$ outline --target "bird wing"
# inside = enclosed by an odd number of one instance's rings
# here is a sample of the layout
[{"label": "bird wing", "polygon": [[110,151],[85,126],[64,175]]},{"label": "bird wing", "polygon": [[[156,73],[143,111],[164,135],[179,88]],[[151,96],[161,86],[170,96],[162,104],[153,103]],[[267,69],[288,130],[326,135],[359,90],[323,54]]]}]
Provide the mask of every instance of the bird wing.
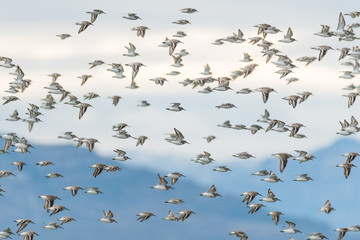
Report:
[{"label": "bird wing", "polygon": [[208,191],[210,193],[215,193],[216,191],[216,189],[214,185],[212,185]]},{"label": "bird wing", "polygon": [[346,24],[344,17],[342,13],[343,12],[340,12],[339,17],[338,23],[337,30],[343,30]]}]

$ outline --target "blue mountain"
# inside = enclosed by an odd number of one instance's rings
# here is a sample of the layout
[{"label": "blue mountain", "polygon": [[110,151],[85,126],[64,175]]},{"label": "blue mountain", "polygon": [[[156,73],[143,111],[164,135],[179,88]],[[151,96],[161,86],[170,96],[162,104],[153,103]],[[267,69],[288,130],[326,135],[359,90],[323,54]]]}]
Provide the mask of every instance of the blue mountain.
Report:
[{"label": "blue mountain", "polygon": [[[290,159],[284,173],[279,173],[279,160],[274,157],[257,164],[255,171],[263,169],[272,170],[285,182],[273,184],[262,182],[260,178],[249,174],[249,167],[244,163],[229,164],[233,172],[221,173],[210,172],[213,166],[202,166],[194,163],[194,168],[205,169],[207,171],[200,171],[198,176],[187,175],[176,183],[173,190],[159,191],[150,188],[158,183],[157,172],[149,168],[140,168],[128,162],[118,163],[89,152],[85,148],[77,149],[73,146],[37,146],[30,150],[32,154],[20,154],[12,153],[0,155],[0,170],[10,170],[16,175],[0,179],[0,186],[6,191],[0,199],[0,230],[10,227],[13,231],[17,229],[13,220],[21,218],[30,218],[37,224],[28,226],[26,230],[36,231],[40,236],[34,239],[145,239],[233,239],[237,237],[228,235],[229,231],[238,230],[246,231],[250,239],[289,239],[289,235],[279,232],[286,225],[285,220],[295,222],[302,233],[291,236],[297,239],[305,239],[312,232],[321,232],[331,239],[337,238],[337,233],[332,229],[359,224],[359,207],[354,204],[360,196],[360,191],[356,191],[360,176],[359,169],[354,168],[348,180],[344,178],[343,171],[335,166],[346,160],[341,154],[357,150],[360,144],[353,140],[343,139],[319,151],[312,153],[317,157],[312,161],[300,164]],[[241,192],[253,190],[265,195],[269,187],[282,202],[267,204],[255,214],[248,214],[249,209],[242,201]],[[43,202],[38,195],[58,195],[61,199],[54,204],[65,205],[69,210],[50,216],[43,207]],[[196,213],[183,222],[170,222],[163,220],[170,209],[175,213],[184,210],[191,210]],[[74,198],[69,191],[61,189],[70,185],[78,185],[84,187],[99,187],[104,194],[89,195],[80,190]],[[122,170],[118,172],[103,172],[96,179],[92,175],[93,169],[88,166],[97,163],[120,166]],[[41,227],[62,216],[73,216],[77,221],[63,225],[64,229],[50,230]],[[216,186],[218,191],[223,197],[210,199],[198,195],[208,190],[211,185],[202,183],[194,178],[209,178]],[[106,224],[97,220],[103,216],[102,210],[112,210],[118,223]],[[336,210],[328,215],[318,211],[328,198]],[[266,212],[278,210],[284,212],[277,227]],[[308,173],[315,181],[301,183],[292,181],[299,173]],[[136,213],[149,211],[157,215],[141,223],[137,219]],[[170,198],[182,198],[185,204],[175,205],[163,203]],[[12,161],[23,161],[27,164],[22,172],[18,172]],[[56,166],[43,167],[35,166],[35,162],[51,160]],[[45,175],[51,172],[59,172],[64,178],[46,179]],[[358,233],[348,233],[344,239],[359,239]],[[252,202],[259,202],[258,197]]]}]

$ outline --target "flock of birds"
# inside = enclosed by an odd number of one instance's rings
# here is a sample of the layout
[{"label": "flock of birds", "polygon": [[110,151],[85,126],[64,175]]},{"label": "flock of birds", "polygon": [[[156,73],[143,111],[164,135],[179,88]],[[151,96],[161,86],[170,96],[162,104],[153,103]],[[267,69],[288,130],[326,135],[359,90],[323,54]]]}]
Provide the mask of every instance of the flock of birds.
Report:
[{"label": "flock of birds", "polygon": [[[60,102],[80,109],[78,119],[82,118],[91,104],[87,102],[82,102],[68,90],[64,89],[57,80],[62,75],[56,72],[48,75],[52,79],[50,84],[44,87],[49,93],[42,101],[41,107],[30,102],[25,117],[20,117],[17,109],[5,120],[15,122],[20,121],[27,122],[30,133],[36,123],[41,122],[42,109],[51,110]],[[184,86],[203,87],[198,93],[209,94],[214,91],[224,91],[233,90],[229,85],[239,77],[246,78],[254,72],[259,64],[251,63],[253,59],[245,52],[242,62],[249,64],[242,68],[234,71],[228,76],[214,78],[208,63],[201,74],[205,77],[184,80],[179,83]],[[292,69],[296,67],[292,59],[275,48],[273,43],[265,39],[269,35],[283,32],[274,26],[267,24],[257,24],[258,36],[248,38],[249,44],[256,45],[260,47],[266,63],[269,63],[273,57],[278,59],[271,63],[280,69],[276,72],[282,79],[293,73]],[[247,130],[254,134],[261,130],[266,132],[273,131],[281,133],[289,133],[289,137],[296,138],[307,138],[304,134],[299,132],[305,125],[296,122],[288,124],[281,120],[270,118],[270,113],[266,109],[264,114],[257,120],[257,124],[246,126],[242,124],[231,124],[229,120],[219,124],[218,127],[237,130]],[[3,105],[19,100],[19,95],[30,87],[32,81],[25,78],[25,74],[21,67],[12,63],[12,59],[8,57],[0,57],[2,68],[16,69],[12,73],[16,78],[9,83],[9,88],[5,91],[14,95],[3,97]],[[346,25],[344,15],[355,18],[360,16],[360,12],[352,12],[344,14],[340,13],[337,29],[332,31],[328,25],[322,25],[322,29],[315,34],[324,38],[336,37],[341,41],[353,41],[359,39],[355,34],[354,29],[360,27],[359,23]],[[340,78],[351,79],[360,73],[359,68],[360,48],[356,46],[352,48],[340,48],[339,60],[348,59],[342,65],[351,66],[352,70],[344,71]],[[158,46],[168,48],[168,53],[174,60],[173,67],[182,68],[182,57],[190,54],[184,49],[176,53],[179,44],[185,44],[178,39],[188,36],[184,31],[178,31],[171,39],[167,38]],[[29,152],[29,148],[33,147],[26,138],[20,137],[15,133],[8,133],[0,135],[4,140],[4,145],[0,153],[7,154],[11,148],[13,152],[23,154]],[[269,188],[265,197],[259,199],[260,203],[253,203],[255,198],[262,195],[256,191],[249,191],[242,193],[243,200],[250,209],[248,214],[254,214],[266,204],[279,201],[274,192]],[[289,158],[303,163],[312,160],[316,157],[303,150],[295,150],[296,154],[286,153],[276,153],[271,155],[280,160],[280,173],[285,171]],[[115,138],[136,140],[136,146],[141,146],[148,140],[147,136],[133,136],[127,132],[128,123],[119,123],[112,126]],[[151,187],[155,190],[165,191],[172,188],[184,174],[177,172],[173,172],[163,176],[158,174],[159,183]],[[69,130],[57,138],[77,142],[76,149],[84,144],[91,153],[98,142],[96,138],[79,137]],[[64,206],[54,204],[60,197],[53,195],[42,195],[38,197],[44,201],[43,208],[52,216],[68,209]],[[15,233],[23,236],[23,240],[32,240],[38,234],[34,231],[27,230],[29,224],[34,222],[29,219],[18,219],[14,221],[17,227]],[[316,60],[321,61],[329,50],[333,50],[332,46],[322,45],[311,48],[320,52],[317,56],[301,56],[295,61],[304,62],[307,66]],[[217,39],[211,44],[219,46],[226,43],[239,44],[247,41],[243,33],[240,29],[232,35]],[[354,134],[360,131],[357,120],[352,116],[350,121],[340,122],[341,128],[337,134],[347,136]],[[84,33],[105,12],[98,9],[86,12],[91,15],[90,21],[83,21],[76,23],[79,27],[78,34]],[[313,94],[307,90],[283,98],[293,108],[307,100]],[[236,91],[236,94],[249,94],[255,92],[260,92],[264,103],[268,101],[270,94],[277,91],[270,87],[262,87],[254,89],[244,88]],[[170,210],[163,219],[169,221],[184,221],[196,213],[192,210],[182,210],[176,215]],[[174,132],[167,134],[165,141],[172,144],[179,145],[189,144],[179,129],[174,128]],[[142,62],[132,62],[124,65],[132,69],[131,82],[127,88],[134,89],[139,87],[135,80],[141,68],[145,66]],[[359,154],[355,152],[350,152],[342,155],[347,158],[346,163],[341,163],[336,166],[344,169],[345,178],[349,177],[351,168],[355,166],[352,162]],[[88,166],[94,168],[93,177],[98,177],[103,171],[114,172],[121,170],[119,166],[100,163]],[[92,195],[103,194],[98,187],[92,187],[85,189],[79,186],[68,186],[63,189],[70,191],[74,198],[80,190]],[[57,222],[50,222],[42,228],[57,230],[76,219],[68,216],[57,218]],[[270,183],[274,183],[282,181],[273,171],[261,170],[251,175],[264,177],[262,181]],[[343,89],[350,92],[344,96],[348,98],[348,107],[352,106],[360,92],[360,87],[352,84]],[[125,78],[123,65],[119,63],[111,63],[107,70],[115,74],[113,78],[120,79]],[[196,156],[192,161],[204,165],[214,162],[209,152],[204,151]],[[112,210],[103,210],[103,217],[97,219],[104,223],[117,223],[116,218]],[[337,228],[338,240],[342,239],[348,231],[360,232],[360,224],[349,227]],[[122,162],[131,158],[121,149],[115,149],[114,161]],[[295,228],[296,224],[289,221],[284,221],[289,225],[280,231],[287,234],[294,234],[302,232]],[[281,43],[290,44],[295,41],[292,29],[289,27],[284,38],[277,40]],[[200,194],[200,196],[211,198],[221,197],[214,184],[209,190]],[[124,56],[132,58],[139,56],[133,43],[126,46],[127,52]],[[145,38],[146,32],[149,28],[145,26],[137,26],[132,29],[138,37]],[[179,102],[175,102],[165,109],[174,112],[180,112],[186,110]],[[136,215],[141,223],[156,215],[151,212],[141,212]],[[271,211],[267,213],[277,226],[280,220],[281,211]],[[10,227],[0,231],[0,239],[10,238],[14,234]],[[229,233],[243,240],[249,239],[247,233],[241,230],[236,230]],[[233,155],[234,158],[245,159],[255,158],[251,153],[241,152]],[[306,239],[317,240],[328,239],[322,233],[314,232]],[[328,199],[320,211],[329,214],[334,209]],[[293,181],[304,182],[314,180],[304,172]],[[158,85],[163,86],[168,80],[163,77],[148,79]],[[130,13],[122,18],[132,21],[141,19],[136,13]],[[224,103],[214,107],[221,109],[237,108],[233,103]],[[91,92],[83,96],[85,101],[100,97],[96,92]],[[81,75],[79,85],[83,86],[93,75]],[[10,164],[16,165],[19,172],[24,170],[25,162],[15,161]],[[183,199],[169,199],[164,203],[171,204],[184,204]],[[101,60],[95,60],[89,64],[91,69],[106,63]],[[218,166],[212,171],[223,172],[232,171],[226,166]],[[11,171],[0,171],[0,178],[15,176]],[[184,25],[191,24],[187,19],[179,19],[172,24]],[[180,11],[185,14],[197,13],[197,9],[185,8]],[[42,161],[35,164],[41,167],[53,165],[52,161]],[[54,178],[63,177],[58,172],[46,174],[46,178]],[[120,96],[109,96],[115,107],[121,98]],[[300,80],[296,77],[286,78],[288,85]],[[63,40],[72,36],[67,33],[56,35]],[[145,108],[151,104],[144,100],[137,105]],[[209,143],[217,138],[210,135],[203,138]],[[174,76],[181,73],[177,71],[171,71],[165,75]],[[0,196],[5,196],[4,190],[0,188]],[[57,102],[54,96],[61,96]],[[215,82],[217,86],[209,86]]]}]

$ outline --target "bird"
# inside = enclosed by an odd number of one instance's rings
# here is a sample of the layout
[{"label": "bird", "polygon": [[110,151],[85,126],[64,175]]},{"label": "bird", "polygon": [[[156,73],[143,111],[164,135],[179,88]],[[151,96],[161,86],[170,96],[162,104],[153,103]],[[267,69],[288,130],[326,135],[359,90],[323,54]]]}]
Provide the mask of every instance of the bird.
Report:
[{"label": "bird", "polygon": [[86,191],[84,192],[92,195],[103,194],[97,187],[88,187]]},{"label": "bird", "polygon": [[49,212],[50,207],[52,207],[54,203],[55,200],[61,200],[60,198],[54,195],[39,195],[41,196],[37,196],[40,198],[44,200],[45,200],[44,203],[43,208]]},{"label": "bird", "polygon": [[84,100],[91,100],[91,99],[100,97],[98,94],[93,92],[90,92],[84,95]]},{"label": "bird", "polygon": [[349,163],[350,163],[358,156],[360,155],[356,152],[350,152],[348,153],[342,154],[341,156],[347,157],[347,158],[346,162]]},{"label": "bird", "polygon": [[310,49],[319,50],[320,52],[318,57],[318,61],[322,61],[320,60],[326,55],[327,51],[331,49],[332,51],[333,49],[333,48],[327,45],[322,45],[317,47],[313,47]]},{"label": "bird", "polygon": [[345,235],[348,230],[348,228],[338,228],[333,231],[335,231],[339,232],[338,239],[339,240],[341,240]]},{"label": "bird", "polygon": [[196,159],[193,159],[191,160],[197,163],[201,163],[199,164],[205,165],[215,161],[211,156],[212,155],[208,152],[204,151],[204,153],[201,153],[196,156]]},{"label": "bird", "polygon": [[355,101],[357,96],[359,96],[359,93],[355,92],[351,92],[345,95],[341,95],[348,98],[348,108],[349,108],[353,105]]},{"label": "bird", "polygon": [[132,30],[137,32],[137,36],[139,36],[143,38],[144,38],[146,31],[146,30],[150,30],[148,27],[144,26],[140,26],[132,28]]},{"label": "bird", "polygon": [[304,57],[301,57],[295,60],[302,62],[306,62],[306,65],[304,66],[307,66],[313,62],[318,58],[316,57],[302,56]]},{"label": "bird", "polygon": [[325,212],[327,214],[331,213],[331,211],[335,210],[331,205],[330,201],[328,200],[327,200],[324,205],[319,211]]},{"label": "bird", "polygon": [[210,198],[214,198],[220,196],[221,198],[221,195],[216,192],[216,189],[214,185],[213,184],[207,192],[204,192],[199,195],[202,196]]},{"label": "bird", "polygon": [[271,190],[272,189],[268,189],[268,192],[266,197],[264,198],[259,199],[259,201],[269,202],[273,202],[280,201]]},{"label": "bird", "polygon": [[125,47],[128,51],[128,53],[124,54],[123,55],[123,56],[134,57],[139,55],[139,54],[135,52],[136,48],[132,43],[129,43],[129,47],[125,46]]},{"label": "bird", "polygon": [[156,84],[162,86],[163,86],[165,82],[168,82],[168,80],[162,77],[157,77],[159,78],[154,78],[150,79],[150,81],[154,81],[155,83]]},{"label": "bird", "polygon": [[320,32],[314,34],[321,37],[330,37],[335,35],[334,33],[330,31],[330,27],[327,25],[321,25],[322,28]]},{"label": "bird", "polygon": [[119,102],[119,101],[121,98],[121,96],[115,95],[108,98],[112,99],[112,104],[115,106],[117,106]]},{"label": "bird", "polygon": [[259,125],[255,124],[254,124],[249,127],[244,128],[244,129],[249,130],[250,130],[252,134],[257,134],[255,133],[261,129],[263,129],[263,127]]},{"label": "bird", "polygon": [[350,163],[346,163],[348,162],[344,163],[342,163],[335,166],[337,167],[341,167],[344,169],[344,173],[346,180],[349,177],[351,170],[352,167],[357,167],[354,164]]},{"label": "bird", "polygon": [[268,101],[269,95],[272,92],[277,92],[272,88],[266,87],[262,87],[260,88],[254,89],[254,91],[257,91],[262,93],[263,102],[266,103]]},{"label": "bird", "polygon": [[72,196],[76,196],[76,195],[79,190],[83,190],[83,188],[79,186],[69,186],[62,189],[71,191]]},{"label": "bird", "polygon": [[148,219],[152,216],[156,216],[152,213],[150,212],[143,212],[139,213],[136,215],[140,217],[136,220],[140,220],[140,222],[142,222]]},{"label": "bird", "polygon": [[51,178],[55,178],[64,177],[62,175],[56,172],[51,172],[53,173],[50,173],[44,176],[48,179]]},{"label": "bird", "polygon": [[226,103],[216,106],[215,107],[219,109],[222,108],[222,109],[226,109],[237,108],[234,104],[230,103]]},{"label": "bird", "polygon": [[76,25],[80,25],[80,27],[78,31],[78,35],[79,34],[88,28],[88,26],[93,25],[91,22],[87,21],[82,21],[78,23],[76,23]]},{"label": "bird", "polygon": [[76,105],[73,107],[77,107],[80,108],[79,115],[79,120],[81,119],[87,110],[88,107],[92,107],[93,106],[87,103],[80,103]]},{"label": "bird", "polygon": [[175,34],[171,36],[181,38],[187,36],[187,34],[183,31],[177,31],[176,34]]},{"label": "bird", "polygon": [[106,166],[107,165],[100,163],[96,163],[98,164],[94,164],[89,166],[90,168],[94,168],[93,176],[96,178],[103,170]]},{"label": "bird", "polygon": [[236,91],[236,94],[248,94],[254,91],[248,88],[244,88],[238,91]]},{"label": "bird", "polygon": [[129,20],[136,20],[140,19],[140,20],[142,19],[138,16],[137,15],[136,13],[127,13],[129,14],[122,17]]},{"label": "bird", "polygon": [[64,217],[60,217],[60,218],[56,220],[61,221],[60,225],[62,225],[68,223],[72,221],[76,221],[74,218],[66,216],[62,216]]},{"label": "bird", "polygon": [[11,230],[10,228],[7,228],[2,231],[0,231],[0,237],[1,239],[5,239],[9,238],[11,239],[10,235],[14,235],[14,234]]},{"label": "bird", "polygon": [[272,217],[272,219],[275,223],[275,225],[279,225],[278,224],[280,217],[280,215],[283,215],[283,213],[279,211],[270,211],[272,212],[268,212],[267,215],[271,215]]},{"label": "bird", "polygon": [[182,43],[184,43],[179,40],[175,39],[170,39],[168,40],[169,44],[169,56],[173,56],[172,55],[176,48],[177,44]]},{"label": "bird", "polygon": [[0,171],[0,178],[2,178],[7,177],[13,175],[11,176],[15,176],[12,172],[8,171]]},{"label": "bird", "polygon": [[70,210],[68,209],[64,206],[60,205],[54,205],[50,207],[47,209],[53,212],[49,215],[51,216],[60,212],[64,210]]},{"label": "bird", "polygon": [[91,23],[95,22],[96,18],[97,20],[98,15],[102,14],[106,14],[105,12],[99,9],[94,9],[93,11],[87,12],[85,12],[91,14]]},{"label": "bird", "polygon": [[23,166],[28,164],[25,163],[20,161],[15,161],[10,164],[15,165],[18,167],[19,172],[21,172],[23,170]]},{"label": "bird", "polygon": [[125,161],[129,159],[132,159],[130,158],[127,156],[126,157],[126,152],[120,149],[114,149],[116,150],[112,150],[118,154],[118,156],[113,158],[112,159],[112,160],[121,161]]},{"label": "bird", "polygon": [[86,83],[88,79],[92,77],[92,75],[82,75],[78,77],[76,77],[82,79],[81,86],[82,86]]},{"label": "bird", "polygon": [[274,156],[278,158],[279,158],[280,162],[280,172],[282,173],[286,167],[287,163],[289,158],[294,157],[291,154],[287,153],[275,153],[277,154],[272,154],[272,156]]},{"label": "bird", "polygon": [[64,132],[64,134],[57,137],[61,139],[69,140],[73,139],[77,137],[74,133],[73,135],[73,132],[69,131],[68,132]]},{"label": "bird", "polygon": [[114,131],[118,131],[123,129],[127,127],[128,127],[130,126],[126,123],[120,123],[113,125],[112,128]]},{"label": "bird", "polygon": [[243,59],[242,59],[239,61],[245,62],[249,62],[253,61],[253,60],[249,54],[247,53],[243,53]]},{"label": "bird", "polygon": [[35,235],[39,236],[36,232],[32,231],[27,231],[19,233],[19,235],[24,237],[23,240],[33,240]]},{"label": "bird", "polygon": [[113,223],[113,222],[117,223],[117,222],[114,218],[113,220],[114,216],[111,210],[110,209],[107,213],[104,209],[103,211],[103,215],[104,214],[103,218],[99,219],[98,220],[105,223]]},{"label": "bird", "polygon": [[71,37],[71,35],[66,33],[61,34],[57,35],[56,36],[61,38],[61,40],[65,40],[67,38]]},{"label": "bird", "polygon": [[240,152],[242,153],[238,153],[232,156],[234,157],[242,159],[256,158],[254,156],[246,152]]},{"label": "bird", "polygon": [[259,176],[266,176],[270,173],[266,170],[260,170],[260,171],[253,173],[252,174],[252,175]]},{"label": "bird", "polygon": [[63,228],[55,222],[50,222],[46,225],[41,227],[43,228],[50,229],[54,230],[58,228]]},{"label": "bird", "polygon": [[300,174],[297,178],[292,181],[305,182],[310,180],[314,180],[312,178],[307,175],[309,174]]},{"label": "bird", "polygon": [[239,28],[237,33],[233,33],[233,35],[222,39],[224,41],[226,41],[232,43],[241,43],[245,41],[247,41],[243,38],[244,36],[243,32],[242,32]]},{"label": "bird", "polygon": [[176,133],[172,134],[169,134],[169,138],[168,136],[165,140],[173,144],[178,145],[182,145],[188,143],[185,139],[184,141],[184,136],[178,129],[174,128],[174,132]]},{"label": "bird", "polygon": [[41,166],[46,166],[55,165],[50,161],[39,161],[41,162],[37,162],[36,165]]},{"label": "bird", "polygon": [[211,72],[210,71],[210,67],[207,63],[204,67],[204,71],[199,74],[206,75],[210,75],[213,73]]},{"label": "bird", "polygon": [[188,218],[191,217],[189,216],[196,213],[190,210],[183,210],[178,213],[180,215],[177,220],[178,221],[184,221]]},{"label": "bird", "polygon": [[212,170],[215,171],[220,172],[224,172],[233,171],[231,169],[225,166],[219,166],[214,169]]},{"label": "bird", "polygon": [[342,60],[343,59],[348,55],[351,50],[350,48],[344,47],[340,49],[336,49],[340,51],[341,51],[340,55],[338,59],[338,61]]},{"label": "bird", "polygon": [[359,232],[360,230],[360,225],[354,225],[350,227],[347,227],[348,231],[357,232]]},{"label": "bird", "polygon": [[105,63],[101,60],[95,60],[92,62],[88,64],[91,65],[90,68],[91,69],[97,66],[99,66]]},{"label": "bird", "polygon": [[164,176],[165,177],[171,178],[171,184],[173,185],[177,182],[180,177],[185,177],[184,175],[178,172],[173,172]]},{"label": "bird", "polygon": [[143,63],[137,62],[133,62],[135,63],[129,63],[124,65],[131,67],[132,69],[132,81],[134,81],[134,80],[137,75],[139,71],[140,67],[145,66]]},{"label": "bird", "polygon": [[248,239],[248,235],[244,232],[240,230],[235,230],[237,231],[233,231],[229,232],[229,235],[235,235],[235,236],[240,238],[240,240],[246,240]]},{"label": "bird", "polygon": [[278,181],[282,182],[283,181],[279,178],[278,178],[276,174],[271,171],[269,172],[269,176],[265,178],[261,179],[263,181],[273,183],[280,182]]},{"label": "bird", "polygon": [[294,108],[296,108],[298,99],[302,98],[301,97],[297,95],[292,95],[288,96],[283,98],[283,99],[288,101],[289,105],[290,105]]},{"label": "bird", "polygon": [[150,106],[150,102],[149,104],[146,100],[142,100],[137,106],[144,107]]},{"label": "bird", "polygon": [[249,192],[245,192],[241,194],[241,196],[245,196],[242,202],[246,202],[247,205],[249,205],[249,203],[253,201],[254,198],[258,195],[262,196],[257,192],[255,191],[247,191]]},{"label": "bird", "polygon": [[254,204],[247,205],[247,207],[251,208],[249,212],[248,211],[248,215],[249,213],[252,214],[256,212],[262,207],[265,205],[258,203],[256,203]]},{"label": "bird", "polygon": [[171,23],[181,25],[191,24],[188,20],[182,19],[178,20],[175,21]]},{"label": "bird", "polygon": [[166,110],[175,112],[179,112],[185,110],[184,108],[180,106],[182,104],[180,103],[171,103],[171,106],[166,108]]},{"label": "bird", "polygon": [[1,64],[0,66],[7,68],[11,68],[15,66],[12,62],[13,60],[11,58],[5,57],[0,57],[0,60],[5,62],[3,63],[5,64]]},{"label": "bird", "polygon": [[6,96],[1,98],[4,100],[5,100],[3,104],[4,105],[14,101],[20,100],[18,97],[14,96]]},{"label": "bird", "polygon": [[198,10],[193,8],[184,8],[180,10],[182,13],[186,13],[190,14],[193,13],[198,12]]},{"label": "bird", "polygon": [[346,23],[343,15],[342,12],[340,12],[338,22],[337,28],[336,30],[332,32],[335,36],[337,36],[341,37],[345,35],[345,31],[344,29],[346,25]]},{"label": "bird", "polygon": [[157,175],[159,179],[159,181],[158,185],[152,186],[151,188],[164,191],[169,189],[173,189],[173,187],[172,187],[166,184],[168,184],[168,183],[166,179],[159,174],[157,174]]},{"label": "bird", "polygon": [[318,240],[327,239],[327,237],[323,235],[324,234],[317,232],[315,232],[310,235],[312,236],[310,236],[306,239],[313,240]]},{"label": "bird", "polygon": [[136,146],[142,146],[145,142],[147,138],[148,140],[148,137],[146,136],[138,136],[140,137],[135,138],[137,137],[132,137],[137,140]]},{"label": "bird", "polygon": [[292,137],[294,137],[298,132],[301,127],[305,127],[303,124],[299,123],[293,123],[291,126],[292,128],[289,136]]},{"label": "bird", "polygon": [[350,133],[355,133],[359,131],[359,128],[357,127],[358,123],[354,116],[353,117],[352,115],[350,123],[346,122],[348,121],[344,121],[344,124],[340,124],[342,125],[342,129],[340,130]]},{"label": "bird", "polygon": [[18,111],[16,110],[15,109],[11,116],[5,120],[10,121],[17,121],[21,119],[18,115],[19,115]]},{"label": "bird", "polygon": [[173,221],[177,221],[178,218],[174,215],[174,214],[171,210],[168,212],[168,216],[167,216],[163,218],[164,220]]},{"label": "bird", "polygon": [[343,14],[352,17],[350,18],[355,18],[360,16],[360,12],[356,11],[353,11],[351,12]]},{"label": "bird", "polygon": [[299,93],[297,94],[301,96],[301,100],[300,98],[299,104],[300,104],[306,100],[307,100],[309,96],[313,95],[313,93],[306,91],[305,92]]},{"label": "bird", "polygon": [[183,57],[184,56],[189,55],[189,51],[188,53],[185,49],[181,49],[178,53],[175,53],[175,55]]},{"label": "bird", "polygon": [[284,38],[278,41],[281,42],[286,43],[290,43],[296,41],[293,37],[292,39],[293,34],[292,29],[289,27],[287,31],[286,35],[284,35]]},{"label": "bird", "polygon": [[294,77],[286,79],[287,83],[288,86],[290,83],[291,83],[299,81],[299,79]]},{"label": "bird", "polygon": [[174,204],[180,204],[184,203],[184,201],[180,199],[170,199],[166,201],[165,202],[165,203]]},{"label": "bird", "polygon": [[281,232],[289,234],[301,233],[302,232],[296,229],[295,228],[296,224],[292,222],[288,221],[284,221],[288,224],[288,227],[286,229],[279,231]]},{"label": "bird", "polygon": [[211,44],[216,45],[220,45],[224,44],[223,39],[217,39]]},{"label": "bird", "polygon": [[[19,233],[27,227],[30,223],[34,224],[34,222],[32,220],[28,219],[17,219],[19,220],[14,220],[15,223],[16,221],[16,226],[19,226],[18,230],[16,231],[17,235]],[[1,233],[0,235],[1,237]]]},{"label": "bird", "polygon": [[203,139],[207,139],[205,140],[209,143],[216,139],[216,136],[212,135],[210,135],[206,137],[203,137]]}]

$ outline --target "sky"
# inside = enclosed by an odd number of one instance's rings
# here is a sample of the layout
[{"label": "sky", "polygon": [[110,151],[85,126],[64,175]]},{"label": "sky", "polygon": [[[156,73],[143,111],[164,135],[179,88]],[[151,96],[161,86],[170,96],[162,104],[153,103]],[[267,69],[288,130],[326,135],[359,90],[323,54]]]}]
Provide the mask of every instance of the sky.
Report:
[{"label": "sky", "polygon": [[[352,70],[349,66],[340,65],[352,58],[337,61],[341,51],[335,50],[329,51],[321,61],[316,61],[308,66],[295,60],[302,56],[318,56],[319,52],[310,48],[322,45],[329,45],[334,49],[357,46],[357,40],[350,42],[340,41],[336,38],[322,38],[315,35],[324,23],[334,30],[337,25],[339,13],[354,11],[355,1],[335,2],[330,4],[325,1],[297,1],[290,4],[285,1],[258,1],[254,2],[238,1],[141,1],[38,1],[12,1],[6,4],[0,17],[0,25],[3,33],[0,42],[1,56],[9,57],[23,69],[26,78],[33,82],[25,92],[16,94],[21,100],[0,106],[0,133],[16,132],[18,136],[26,137],[33,146],[70,146],[75,149],[76,143],[57,138],[64,132],[72,131],[79,137],[95,138],[99,140],[91,154],[109,160],[116,155],[114,149],[124,149],[132,159],[131,166],[155,173],[159,172],[184,171],[194,184],[207,187],[216,182],[223,185],[231,195],[233,185],[226,186],[227,179],[221,179],[208,172],[216,165],[233,165],[240,160],[245,172],[255,171],[272,161],[271,168],[278,170],[278,160],[270,154],[282,152],[295,154],[294,150],[304,150],[314,154],[337,144],[345,139],[357,146],[358,135],[346,137],[335,134],[340,130],[339,122],[352,117],[359,118],[357,101],[348,109],[345,87],[352,83],[358,86],[358,75],[350,80],[339,78],[341,71]],[[50,74],[55,72],[61,74],[57,82],[83,102],[83,95],[92,92],[99,94],[99,98],[86,101],[92,105],[80,121],[77,109],[59,102],[53,110],[41,109],[41,122],[35,124],[30,133],[25,122],[10,122],[5,120],[16,108],[23,119],[29,102],[41,106],[41,99],[48,94],[45,88],[51,81]],[[213,78],[230,77],[231,72],[249,65],[240,61],[244,53],[249,53],[258,65],[252,74],[245,78],[240,77],[230,83],[231,90],[206,94],[197,93],[203,88],[183,87],[179,82],[187,78],[199,78],[206,64],[210,65]],[[289,56],[297,67],[293,69],[293,73],[284,78],[275,73],[278,69],[272,62],[276,57],[266,64],[260,47],[248,43],[248,38],[258,35],[254,25],[267,22],[283,31],[266,37],[283,54]],[[290,138],[287,133],[268,132],[260,131],[253,135],[247,130],[226,129],[216,126],[229,119],[232,124],[259,124],[265,128],[267,124],[256,122],[266,109],[270,112],[270,118],[282,120],[288,124],[301,123],[305,125],[299,132],[306,135],[305,139]],[[183,57],[183,68],[172,67],[173,61],[166,48],[157,47],[167,37],[171,38],[178,31],[184,31],[188,36],[182,38],[175,51],[186,49],[190,54]],[[136,139],[115,139],[111,126],[121,122],[129,124],[127,130],[134,138],[143,135],[149,138],[143,146],[136,147]],[[124,79],[112,78],[113,74],[106,70],[110,66],[102,65],[89,70],[89,63],[99,58],[107,64],[117,62],[125,66]],[[243,95],[234,93],[243,88],[254,88],[271,87],[276,90],[265,105],[259,92]],[[78,35],[76,22],[90,19],[90,14],[85,12],[101,8],[106,14],[99,15],[93,25]],[[308,90],[315,94],[294,109],[282,98]],[[13,78],[14,69],[0,68],[0,88],[2,97],[11,95],[5,92]],[[164,139],[174,128],[179,129],[190,144],[179,146],[168,143]],[[147,66],[141,68],[135,80],[140,87],[136,90],[125,88],[131,83],[131,68],[124,65],[133,62],[141,62]],[[211,45],[212,41],[236,34],[240,28],[247,41],[235,44],[226,42],[220,46]],[[210,152],[215,161],[211,166],[202,166],[190,161],[204,151]],[[288,27],[292,28],[296,41],[289,44],[278,42],[286,32]],[[257,157],[250,161],[236,159],[231,155],[246,151]],[[135,45],[139,56],[133,58],[124,56],[129,42]],[[141,25],[149,27],[144,38],[137,37],[132,28]],[[165,110],[174,102],[179,102],[187,111],[173,112]],[[156,85],[148,79],[164,76],[168,81],[162,86]],[[143,19],[134,21],[121,18],[128,13],[135,12]],[[108,97],[114,95],[122,96],[117,107],[113,106]],[[78,75],[91,74],[91,78],[81,87]],[[199,12],[192,14],[184,14],[179,10],[186,7],[196,8]],[[214,107],[223,103],[232,103],[238,108],[218,109]],[[176,25],[171,22],[186,18],[192,24]],[[73,36],[63,41],[55,35],[67,32]],[[202,137],[215,134],[216,139],[208,144]],[[287,85],[285,79],[296,76],[300,81]],[[151,105],[147,107],[137,107],[141,100],[147,100]],[[360,20],[344,16],[347,24],[355,23]],[[169,76],[165,74],[174,70],[182,72],[177,76]],[[329,221],[330,227],[339,227],[337,221]],[[289,207],[289,211],[296,215],[302,215]],[[342,172],[334,166],[330,165],[333,171]],[[306,171],[318,173],[309,166]],[[58,103],[60,96],[53,95]],[[336,151],[338,159],[342,152]],[[17,154],[10,153],[7,158]]]}]

